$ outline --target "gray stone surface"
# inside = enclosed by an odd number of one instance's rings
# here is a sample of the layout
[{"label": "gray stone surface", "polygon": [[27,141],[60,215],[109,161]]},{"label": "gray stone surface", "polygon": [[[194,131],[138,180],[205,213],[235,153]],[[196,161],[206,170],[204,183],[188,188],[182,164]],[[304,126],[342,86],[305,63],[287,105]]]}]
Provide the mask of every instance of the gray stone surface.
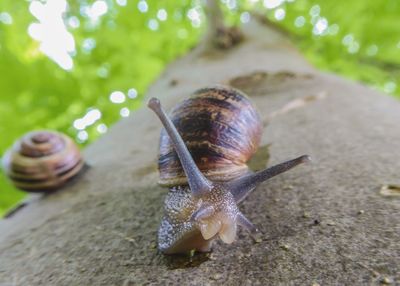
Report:
[{"label": "gray stone surface", "polygon": [[306,153],[311,155],[314,161],[273,179],[257,188],[240,207],[241,211],[263,231],[263,241],[255,244],[242,229],[235,244],[227,245],[217,242],[211,254],[188,257],[171,257],[160,254],[156,248],[156,233],[162,214],[162,202],[167,191],[157,186],[156,157],[160,124],[152,113],[144,108],[114,126],[107,135],[84,151],[91,168],[79,181],[62,191],[49,196],[32,198],[27,206],[8,219],[0,222],[0,285],[168,285],[314,285],[367,285],[387,282],[400,283],[400,196],[382,196],[379,191],[385,184],[399,184],[400,155],[399,144],[400,102],[358,84],[314,71],[281,36],[253,23],[246,31],[246,41],[231,51],[205,54],[195,51],[171,64],[149,91],[148,96],[159,96],[168,108],[200,86],[218,83],[231,83],[249,94],[262,115],[265,123],[261,152],[255,155],[252,166],[270,165]]}]

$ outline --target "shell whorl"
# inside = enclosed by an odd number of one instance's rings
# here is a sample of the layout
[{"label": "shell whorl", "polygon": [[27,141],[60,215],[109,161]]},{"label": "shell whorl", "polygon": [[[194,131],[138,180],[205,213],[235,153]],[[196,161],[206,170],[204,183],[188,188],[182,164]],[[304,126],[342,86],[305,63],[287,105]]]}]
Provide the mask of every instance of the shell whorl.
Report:
[{"label": "shell whorl", "polygon": [[75,176],[82,170],[84,163],[80,152],[74,141],[69,137],[63,134],[57,132],[44,130],[45,131],[37,131],[29,132],[16,142],[5,154],[3,158],[3,167],[6,174],[17,188],[32,192],[43,192],[57,189],[61,187],[70,179]]},{"label": "shell whorl", "polygon": [[[246,95],[235,89],[222,86],[216,86],[198,90],[190,97],[176,106],[171,113],[171,119],[185,142],[196,164],[204,175],[213,181],[226,181],[240,176],[248,172],[247,161],[256,152],[261,138],[262,126],[259,114]],[[187,183],[187,179],[169,137],[163,128],[161,135],[160,142],[159,166],[160,176],[159,184],[163,186],[170,186],[183,185]]]}]

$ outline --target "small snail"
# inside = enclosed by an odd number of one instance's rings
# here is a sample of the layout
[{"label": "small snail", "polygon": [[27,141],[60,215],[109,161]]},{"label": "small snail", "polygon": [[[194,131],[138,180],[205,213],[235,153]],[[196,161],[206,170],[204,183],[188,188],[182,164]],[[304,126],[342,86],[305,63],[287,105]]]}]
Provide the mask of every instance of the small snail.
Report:
[{"label": "small snail", "polygon": [[174,108],[170,119],[163,110],[158,99],[151,98],[148,105],[158,116],[166,129],[161,132],[159,163],[160,179],[159,184],[171,187],[164,204],[164,215],[158,233],[158,248],[166,254],[185,253],[194,250],[201,252],[210,251],[213,239],[219,236],[224,243],[232,243],[235,239],[238,224],[248,230],[254,237],[259,230],[239,211],[237,206],[257,185],[272,177],[310,160],[310,156],[304,155],[297,158],[254,173],[247,168],[246,162],[256,151],[261,137],[262,127],[259,115],[245,94],[237,90],[221,86],[199,89],[190,97]]},{"label": "small snail", "polygon": [[14,144],[5,154],[3,158],[3,167],[6,174],[11,180],[16,187],[29,192],[45,192],[55,190],[62,187],[68,181],[82,171],[85,164],[78,148],[74,141],[70,137],[57,132],[44,130],[30,132],[25,135],[19,140],[17,140]]}]

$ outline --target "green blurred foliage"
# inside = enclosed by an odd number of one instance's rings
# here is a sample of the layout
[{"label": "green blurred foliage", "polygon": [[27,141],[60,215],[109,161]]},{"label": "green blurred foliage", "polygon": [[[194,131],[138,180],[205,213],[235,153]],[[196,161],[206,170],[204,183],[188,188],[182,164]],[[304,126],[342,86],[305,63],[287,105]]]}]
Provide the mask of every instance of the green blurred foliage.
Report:
[{"label": "green blurred foliage", "polygon": [[[315,65],[322,69],[344,75],[350,78],[363,81],[390,94],[399,96],[400,63],[400,1],[394,0],[366,1],[360,0],[346,1],[342,0],[336,1],[317,1],[297,0],[297,1],[283,5],[286,10],[285,18],[279,23],[294,36],[300,48],[308,59]],[[304,17],[305,24],[299,27]]]},{"label": "green blurred foliage", "polygon": [[[28,32],[30,25],[39,21],[30,12],[31,2],[47,3],[39,0],[23,1],[1,0],[0,8],[0,155],[19,137],[32,129],[54,129],[67,133],[83,146],[93,141],[115,122],[128,110],[132,111],[140,106],[142,97],[147,87],[160,73],[167,63],[188,51],[198,40],[204,27],[204,16],[200,1],[112,0],[68,0],[68,9],[64,16],[64,23],[75,40],[75,51],[71,53],[74,67],[70,70],[64,69],[40,51],[40,43],[32,38]],[[367,1],[321,0],[316,1],[302,0],[289,1],[275,0],[258,1],[254,0],[241,1],[223,0],[223,6],[227,21],[232,24],[245,22],[252,16],[246,11],[257,11],[275,22],[293,38],[308,59],[319,68],[339,73],[351,78],[363,81],[388,93],[399,96],[400,54],[400,2],[396,0]],[[11,186],[0,172],[0,215],[25,195]],[[80,131],[73,126],[76,120],[85,116],[91,110],[99,110],[102,117]],[[106,13],[94,21],[88,12],[98,1],[107,6]],[[121,103],[110,102],[110,93],[120,91],[127,95],[130,89],[132,96]]]}]

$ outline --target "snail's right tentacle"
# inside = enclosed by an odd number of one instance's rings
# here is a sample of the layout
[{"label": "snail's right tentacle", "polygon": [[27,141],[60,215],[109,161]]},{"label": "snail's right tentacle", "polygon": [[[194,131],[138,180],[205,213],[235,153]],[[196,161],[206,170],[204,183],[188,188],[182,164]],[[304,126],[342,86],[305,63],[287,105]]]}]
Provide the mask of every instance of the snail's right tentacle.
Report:
[{"label": "snail's right tentacle", "polygon": [[299,157],[276,165],[271,167],[243,177],[237,179],[226,183],[224,183],[225,188],[229,189],[235,199],[237,203],[241,202],[254,188],[261,183],[273,177],[289,170],[303,163],[311,161],[310,155],[304,155]]},{"label": "snail's right tentacle", "polygon": [[240,212],[237,216],[237,223],[246,229],[250,234],[255,241],[259,241],[261,239],[260,234],[260,232],[256,226],[251,222],[241,213]]}]

